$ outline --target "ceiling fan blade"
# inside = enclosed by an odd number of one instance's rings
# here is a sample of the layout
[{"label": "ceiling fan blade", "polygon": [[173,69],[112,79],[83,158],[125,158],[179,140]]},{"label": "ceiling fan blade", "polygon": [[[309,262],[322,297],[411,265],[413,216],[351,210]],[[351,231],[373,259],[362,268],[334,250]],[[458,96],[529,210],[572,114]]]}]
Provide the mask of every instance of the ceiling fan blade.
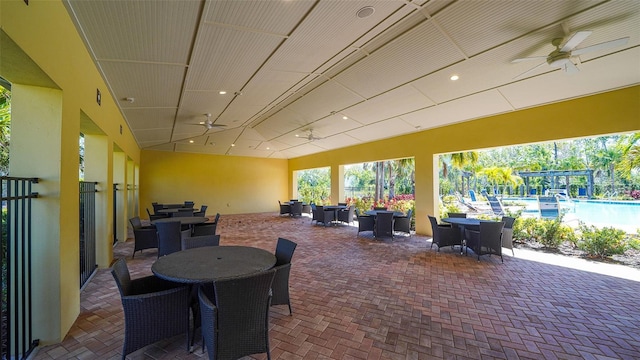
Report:
[{"label": "ceiling fan blade", "polygon": [[577,66],[572,62],[570,61],[568,61],[564,64],[563,64],[562,68],[567,74],[571,74],[579,72],[579,70]]},{"label": "ceiling fan blade", "polygon": [[602,50],[614,47],[623,46],[629,41],[629,37],[624,37],[626,38],[622,38],[601,43],[589,46],[584,48],[578,49],[572,51],[572,56],[582,55],[586,53],[595,51]]},{"label": "ceiling fan blade", "polygon": [[534,60],[546,60],[547,56],[534,56],[532,57],[520,58],[512,60],[511,63],[515,63],[527,61]]},{"label": "ceiling fan blade", "polygon": [[545,61],[534,67],[520,74],[513,78],[513,79],[517,79],[523,77],[528,74],[531,73],[539,68],[544,66],[547,65],[547,62]]},{"label": "ceiling fan blade", "polygon": [[592,31],[578,31],[569,38],[560,49],[561,52],[567,52],[571,51],[587,38],[587,37],[591,35]]}]

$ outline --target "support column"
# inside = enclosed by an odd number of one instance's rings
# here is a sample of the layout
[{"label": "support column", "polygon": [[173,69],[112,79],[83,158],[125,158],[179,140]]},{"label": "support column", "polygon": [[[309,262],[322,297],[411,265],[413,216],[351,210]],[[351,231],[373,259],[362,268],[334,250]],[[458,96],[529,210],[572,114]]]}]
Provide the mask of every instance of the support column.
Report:
[{"label": "support column", "polygon": [[[33,322],[38,325],[33,328],[33,337],[45,344],[59,342],[66,333],[79,313],[79,242],[78,153],[79,114],[63,114],[63,94],[61,90],[16,84],[12,84],[12,105],[10,175],[20,177],[38,177],[41,181],[32,188],[39,193],[40,198],[33,200],[32,249],[32,272],[39,275],[33,277]],[[63,120],[68,123],[64,127]]]},{"label": "support column", "polygon": [[96,259],[99,267],[104,268],[109,266],[113,257],[113,193],[112,189],[113,179],[113,161],[111,143],[106,135],[89,135],[85,134],[85,180],[97,182],[96,205]]}]

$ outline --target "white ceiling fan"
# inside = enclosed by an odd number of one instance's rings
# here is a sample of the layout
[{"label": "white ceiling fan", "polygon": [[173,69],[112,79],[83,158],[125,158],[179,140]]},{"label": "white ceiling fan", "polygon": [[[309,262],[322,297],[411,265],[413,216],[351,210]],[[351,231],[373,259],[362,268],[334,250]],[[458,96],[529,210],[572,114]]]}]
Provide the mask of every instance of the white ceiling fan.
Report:
[{"label": "white ceiling fan", "polygon": [[207,130],[211,130],[211,129],[220,127],[224,127],[227,125],[221,124],[216,124],[211,120],[211,116],[213,116],[209,113],[203,115],[206,116],[206,120],[202,121],[197,124],[189,124],[192,125],[199,125],[204,126]]},{"label": "white ceiling fan", "polygon": [[301,135],[297,134],[294,136],[306,139],[309,141],[321,140],[324,137],[319,137],[314,135],[313,133],[313,129],[311,128],[307,131],[309,131],[307,135]]},{"label": "white ceiling fan", "polygon": [[535,60],[544,60],[543,62],[530,69],[514,78],[515,79],[522,77],[546,65],[556,68],[560,68],[567,73],[575,73],[580,70],[570,58],[592,52],[625,45],[628,41],[630,37],[626,37],[576,49],[576,47],[592,34],[592,31],[577,31],[565,40],[564,38],[556,38],[552,40],[551,44],[557,48],[546,56],[537,56],[521,58],[513,60],[512,63]]}]

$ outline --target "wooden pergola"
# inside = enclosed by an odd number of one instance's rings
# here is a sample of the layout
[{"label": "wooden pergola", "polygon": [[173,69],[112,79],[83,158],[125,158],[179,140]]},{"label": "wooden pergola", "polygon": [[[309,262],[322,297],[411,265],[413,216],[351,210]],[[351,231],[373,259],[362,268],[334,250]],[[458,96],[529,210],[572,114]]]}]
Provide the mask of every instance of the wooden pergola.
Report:
[{"label": "wooden pergola", "polygon": [[550,188],[553,189],[557,189],[557,185],[559,182],[559,177],[565,177],[566,190],[568,196],[570,182],[569,177],[584,176],[587,178],[586,195],[589,199],[593,198],[593,193],[594,183],[593,174],[594,170],[588,169],[582,170],[550,170],[526,172],[519,172],[518,175],[524,179],[526,190],[526,194],[529,194],[530,190],[529,179],[533,177],[540,177],[549,178]]}]

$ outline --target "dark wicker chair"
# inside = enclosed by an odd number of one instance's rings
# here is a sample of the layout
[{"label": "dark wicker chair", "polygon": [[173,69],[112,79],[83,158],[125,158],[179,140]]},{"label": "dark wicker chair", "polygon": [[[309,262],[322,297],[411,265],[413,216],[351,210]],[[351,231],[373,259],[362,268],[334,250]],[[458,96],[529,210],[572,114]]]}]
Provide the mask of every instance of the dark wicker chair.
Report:
[{"label": "dark wicker chair", "polygon": [[462,246],[462,237],[461,232],[459,228],[450,226],[442,225],[437,224],[437,220],[432,216],[428,216],[432,227],[433,234],[431,248],[435,243],[438,247],[438,253],[441,247],[448,246],[452,246],[452,248],[457,245]]},{"label": "dark wicker chair", "polygon": [[141,251],[145,249],[158,248],[158,236],[157,231],[155,227],[151,228],[134,228],[133,232],[134,234],[134,248],[132,258],[134,258],[137,251]]},{"label": "dark wicker chair", "polygon": [[158,223],[156,225],[158,235],[158,257],[170,254],[174,252],[181,251],[181,239],[184,237],[189,237],[191,230],[182,231],[180,222],[178,221]]},{"label": "dark wicker chair", "polygon": [[501,221],[505,223],[504,227],[502,231],[502,248],[512,249],[512,255],[515,255],[513,248],[513,225],[516,219],[512,217],[503,216]]},{"label": "dark wicker chair", "polygon": [[181,249],[185,250],[193,248],[211,246],[219,246],[220,240],[220,235],[204,235],[200,236],[186,237],[181,239]]},{"label": "dark wicker chair", "polygon": [[298,201],[294,201],[290,206],[290,215],[295,217],[297,216],[301,216],[302,214],[302,202]]},{"label": "dark wicker chair", "polygon": [[217,223],[205,223],[201,224],[198,224],[194,225],[193,230],[192,236],[213,235],[217,234],[216,233],[217,227]]},{"label": "dark wicker chair", "polygon": [[337,220],[336,215],[337,211],[334,208],[330,209],[325,209],[323,206],[322,210],[323,214],[321,215],[323,219],[322,221],[325,226],[327,225],[331,225],[333,222]]},{"label": "dark wicker chair", "polygon": [[149,217],[150,222],[151,221],[159,219],[168,217],[168,214],[160,214],[156,215],[152,214],[151,213],[147,207],[146,210]]},{"label": "dark wicker chair", "polygon": [[194,202],[192,201],[185,201],[183,206],[184,208],[188,208],[193,209],[194,207]]},{"label": "dark wicker chair", "polygon": [[145,225],[143,225],[140,218],[136,216],[137,217],[130,218],[129,221],[132,227],[132,229],[151,228],[156,228],[152,225],[143,226]]},{"label": "dark wicker chair", "polygon": [[199,210],[199,211],[194,213],[194,216],[203,217],[207,216],[206,215],[206,211],[208,207],[207,205],[202,205]]},{"label": "dark wicker chair", "polygon": [[451,218],[467,218],[467,214],[465,213],[448,213],[448,217]]},{"label": "dark wicker chair", "polygon": [[345,223],[350,224],[354,221],[355,206],[354,205],[350,205],[347,209],[339,210],[338,213],[338,218],[337,220]]},{"label": "dark wicker chair", "polygon": [[374,231],[375,223],[375,218],[372,216],[364,215],[360,215],[357,209],[356,212],[358,224],[358,230],[357,234],[358,236],[360,232],[367,231]]},{"label": "dark wicker chair", "polygon": [[162,280],[154,276],[149,276],[131,280],[125,260],[121,258],[113,264],[111,271],[120,292],[124,312],[125,324],[125,332],[122,359],[124,360],[128,354],[155,342],[181,334],[186,334],[188,342],[189,316],[189,307],[188,303],[189,287],[180,284]]},{"label": "dark wicker chair", "polygon": [[373,210],[380,211],[386,211],[387,209],[387,207],[374,207]]},{"label": "dark wicker chair", "polygon": [[[318,220],[322,217],[323,219],[323,215],[324,214],[320,215],[321,210],[319,210],[317,205],[313,204],[311,205],[312,211],[312,221],[310,222],[316,221],[316,225],[318,222]],[[322,209],[322,206],[319,207]]]},{"label": "dark wicker chair", "polygon": [[396,217],[394,221],[394,231],[396,232],[400,232],[405,233],[411,236],[411,227],[412,211],[411,209],[407,212],[407,216]]},{"label": "dark wicker chair", "polygon": [[383,237],[391,237],[393,240],[394,232],[393,233],[394,226],[394,222],[393,211],[379,211],[375,219],[375,229],[374,234],[376,238]]},{"label": "dark wicker chair", "polygon": [[248,355],[267,352],[267,359],[271,359],[270,354],[268,331],[269,309],[271,298],[271,288],[276,269],[266,271],[254,274],[248,276],[215,281],[212,286],[200,286],[198,290],[203,341],[203,346],[205,346],[210,360],[237,359]]},{"label": "dark wicker chair", "polygon": [[192,217],[194,216],[194,212],[192,208],[180,208],[182,209],[178,209],[177,212],[173,213],[173,217]]},{"label": "dark wicker chair", "polygon": [[326,210],[325,211],[324,206],[316,206],[316,207],[313,214],[313,220],[315,220],[317,224],[321,223],[326,226],[327,225],[331,223],[335,218],[335,211],[333,210]]},{"label": "dark wicker chair", "polygon": [[159,214],[158,211],[164,209],[164,205],[163,204],[153,203],[152,202],[152,206],[154,210],[154,215],[161,215],[163,214]]},{"label": "dark wicker chair", "polygon": [[499,255],[503,263],[502,250],[502,233],[504,226],[504,222],[491,222],[486,221],[480,222],[479,231],[477,231],[466,229],[465,234],[466,241],[465,256],[469,247],[477,254],[479,262],[481,255],[491,254]]},{"label": "dark wicker chair", "polygon": [[289,293],[289,281],[291,264],[291,260],[297,245],[296,243],[287,239],[279,238],[277,242],[275,253],[277,261],[275,266],[276,272],[272,287],[273,296],[271,301],[271,305],[288,305],[291,316],[292,311]]},{"label": "dark wicker chair", "polygon": [[280,215],[290,215],[291,211],[291,205],[287,203],[285,204],[281,203],[278,199],[280,211]]}]

